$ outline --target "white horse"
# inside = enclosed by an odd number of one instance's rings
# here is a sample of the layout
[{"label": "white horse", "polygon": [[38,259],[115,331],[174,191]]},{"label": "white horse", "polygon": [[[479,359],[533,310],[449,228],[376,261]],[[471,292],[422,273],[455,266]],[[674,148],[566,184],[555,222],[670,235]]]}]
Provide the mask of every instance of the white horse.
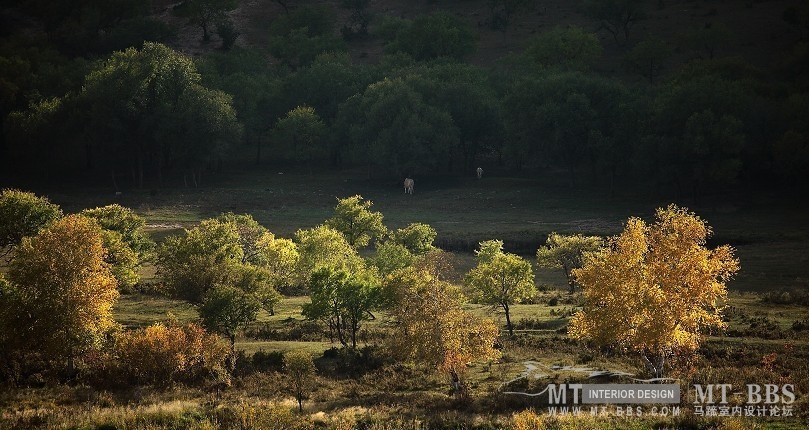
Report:
[{"label": "white horse", "polygon": [[483,169],[481,167],[477,167],[476,172],[477,179],[481,179],[483,174]]},{"label": "white horse", "polygon": [[414,180],[410,178],[405,178],[404,183],[404,192],[407,194],[413,194],[414,184]]}]

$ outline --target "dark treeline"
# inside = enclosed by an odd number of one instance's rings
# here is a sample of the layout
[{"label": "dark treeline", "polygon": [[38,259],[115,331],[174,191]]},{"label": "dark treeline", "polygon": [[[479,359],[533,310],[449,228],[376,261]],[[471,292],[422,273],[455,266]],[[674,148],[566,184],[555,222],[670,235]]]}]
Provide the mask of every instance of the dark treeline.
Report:
[{"label": "dark treeline", "polygon": [[[616,28],[615,41],[624,53],[625,73],[613,78],[593,71],[604,55],[599,37],[577,26],[557,27],[529,39],[526,49],[485,68],[463,61],[476,47],[478,33],[453,15],[439,12],[410,20],[383,16],[369,21],[366,2],[351,3],[351,20],[339,31],[335,12],[323,6],[293,6],[270,23],[268,46],[244,48],[232,45],[238,34],[226,14],[236,3],[210,2],[220,9],[198,13],[198,2],[188,1],[176,12],[204,30],[204,38],[217,27],[223,47],[193,60],[169,48],[173,29],[150,17],[151,8],[138,1],[60,3],[29,0],[4,8],[5,32],[0,43],[0,84],[3,121],[2,166],[14,176],[56,182],[81,173],[117,188],[141,188],[182,183],[193,187],[224,162],[292,164],[313,172],[327,168],[363,167],[375,178],[444,174],[469,175],[477,165],[527,176],[557,174],[572,186],[599,186],[611,192],[617,187],[635,184],[693,197],[758,183],[805,190],[809,172],[809,77],[809,42],[797,38],[784,63],[761,71],[738,57],[722,57],[718,42],[734,36],[720,25],[663,40],[629,34],[629,27]],[[376,38],[385,42],[385,54],[376,65],[352,63],[347,46],[357,37]],[[784,16],[790,24],[803,28],[809,21],[809,7]],[[693,50],[692,60],[676,64],[671,59],[673,51]]]}]

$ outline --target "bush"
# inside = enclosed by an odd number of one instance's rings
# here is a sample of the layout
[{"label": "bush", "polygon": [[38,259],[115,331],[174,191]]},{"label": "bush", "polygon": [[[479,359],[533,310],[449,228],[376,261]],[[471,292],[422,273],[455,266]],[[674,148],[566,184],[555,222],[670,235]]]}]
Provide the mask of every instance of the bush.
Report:
[{"label": "bush", "polygon": [[217,336],[209,333],[197,324],[188,324],[183,326],[155,324],[143,329],[123,333],[118,340],[115,350],[117,361],[117,369],[122,377],[132,383],[165,386],[177,382],[197,384],[212,380],[229,382],[229,376],[226,370],[226,360],[229,355],[229,346]]}]

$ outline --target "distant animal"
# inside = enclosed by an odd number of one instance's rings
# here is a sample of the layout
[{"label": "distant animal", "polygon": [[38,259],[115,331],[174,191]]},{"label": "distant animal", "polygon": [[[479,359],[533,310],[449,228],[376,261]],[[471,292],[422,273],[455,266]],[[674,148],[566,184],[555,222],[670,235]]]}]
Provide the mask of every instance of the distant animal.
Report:
[{"label": "distant animal", "polygon": [[477,167],[476,171],[477,179],[481,179],[483,174],[483,169],[481,167]]},{"label": "distant animal", "polygon": [[404,181],[404,192],[407,194],[413,194],[414,186],[414,180],[410,178],[406,178]]}]

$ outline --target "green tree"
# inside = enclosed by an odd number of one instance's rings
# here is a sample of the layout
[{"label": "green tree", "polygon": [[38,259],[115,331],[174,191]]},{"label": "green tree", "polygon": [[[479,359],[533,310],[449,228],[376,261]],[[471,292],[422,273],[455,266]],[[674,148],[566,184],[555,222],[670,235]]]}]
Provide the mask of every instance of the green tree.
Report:
[{"label": "green tree", "polygon": [[182,3],[175,7],[175,11],[182,16],[188,17],[191,23],[200,27],[203,32],[203,41],[210,41],[210,36],[209,29],[227,19],[227,12],[236,8],[238,4],[238,0],[186,0]]},{"label": "green tree", "polygon": [[437,12],[430,15],[421,15],[411,22],[406,22],[397,31],[394,38],[385,47],[385,51],[389,53],[398,52],[405,52],[417,60],[428,60],[443,57],[449,57],[457,59],[461,59],[475,51],[478,37],[476,33],[465,23],[452,14],[444,12]]},{"label": "green tree", "polygon": [[302,412],[302,403],[306,394],[312,387],[315,379],[316,369],[312,357],[308,352],[302,351],[291,351],[284,354],[284,369],[291,379],[293,392],[298,403],[299,408],[299,412]]},{"label": "green tree", "polygon": [[116,232],[121,235],[122,240],[142,259],[147,258],[149,253],[154,249],[154,242],[150,239],[144,230],[146,223],[145,219],[135,213],[132,209],[116,204],[84,210],[80,214],[95,219],[101,226],[105,230]]},{"label": "green tree", "polygon": [[188,230],[181,236],[172,236],[166,239],[158,249],[157,267],[159,275],[174,294],[190,301],[199,303],[207,291],[216,285],[227,285],[240,264],[244,253],[240,245],[240,238],[237,226],[233,223],[225,222],[214,219],[208,219],[201,222],[198,226]]},{"label": "green tree", "polygon": [[560,68],[566,70],[589,70],[602,55],[602,48],[597,36],[584,30],[580,27],[575,26],[567,27],[557,26],[549,30],[541,33],[530,41],[523,55],[532,66],[539,66],[547,68]]},{"label": "green tree", "polygon": [[103,260],[105,254],[101,229],[95,221],[79,215],[70,215],[54,222],[34,236],[25,238],[17,249],[9,271],[9,280],[18,290],[14,320],[19,340],[26,350],[43,353],[46,358],[66,359],[68,372],[73,373],[75,358],[87,350],[100,345],[106,335],[116,324],[112,316],[112,308],[119,295],[116,289],[116,282],[108,266]]},{"label": "green tree", "polygon": [[285,148],[284,152],[291,159],[305,162],[311,175],[313,163],[323,159],[328,155],[328,150],[325,144],[326,127],[312,107],[300,106],[290,111],[282,118],[278,120],[274,130],[277,141]]},{"label": "green tree", "polygon": [[458,131],[458,141],[450,148],[449,168],[453,170],[458,169],[467,174],[478,166],[478,156],[492,155],[499,147],[503,130],[502,116],[499,96],[493,87],[490,75],[484,69],[467,64],[454,62],[439,62],[441,63],[406,68],[400,72],[409,86],[419,93],[425,103],[449,114],[453,123]]},{"label": "green tree", "polygon": [[87,142],[87,154],[101,159],[111,170],[114,179],[120,171],[132,171],[134,184],[142,188],[147,172],[161,182],[166,169],[173,168],[191,174],[192,183],[198,186],[201,173],[211,161],[221,156],[230,143],[239,140],[242,128],[237,120],[231,97],[223,92],[208,89],[201,84],[201,78],[192,60],[158,43],[144,43],[142,50],[132,48],[114,54],[95,68],[87,77],[80,93],[74,97],[66,97],[72,104],[69,110],[79,117],[72,120],[81,127],[80,133]]},{"label": "green tree", "polygon": [[415,255],[423,255],[432,250],[435,249],[434,242],[437,236],[437,232],[430,225],[423,223],[411,223],[404,228],[398,229],[390,233],[391,241],[404,247],[411,253]]},{"label": "green tree", "polygon": [[572,270],[577,283],[582,286],[585,302],[583,309],[574,315],[568,328],[571,337],[590,340],[598,345],[613,346],[640,354],[654,377],[662,377],[667,357],[680,352],[696,352],[706,330],[725,327],[721,312],[727,294],[726,283],[739,269],[739,262],[733,255],[733,249],[726,245],[711,249],[706,247],[706,239],[712,231],[705,221],[685,209],[672,205],[657,210],[655,222],[649,225],[637,218],[629,218],[624,231],[597,252],[586,254],[582,268]]},{"label": "green tree", "polygon": [[27,236],[34,236],[41,230],[61,217],[62,212],[58,205],[53,204],[45,197],[39,197],[31,193],[13,189],[3,189],[0,193],[0,250],[6,255]]},{"label": "green tree", "polygon": [[386,241],[377,245],[373,256],[369,258],[370,262],[379,272],[383,277],[397,270],[410,266],[414,262],[416,258],[405,246],[393,241]]},{"label": "green tree", "polygon": [[293,68],[303,67],[311,63],[319,55],[326,52],[341,52],[347,49],[342,39],[334,35],[334,13],[328,6],[320,5],[318,6],[304,6],[296,8],[288,13],[278,16],[272,23],[269,30],[271,37],[269,43],[269,49],[272,55]]},{"label": "green tree", "polygon": [[573,293],[576,283],[571,271],[581,267],[584,254],[588,252],[596,252],[603,244],[603,240],[597,236],[584,236],[579,234],[571,235],[561,235],[553,231],[549,235],[545,245],[538,249],[536,255],[538,266],[548,268],[562,268],[566,277],[568,284],[570,293]]},{"label": "green tree", "polygon": [[625,56],[624,60],[627,67],[634,72],[648,79],[650,84],[654,83],[656,78],[660,75],[666,61],[672,56],[672,51],[665,41],[660,39],[646,39],[636,44]]},{"label": "green tree", "polygon": [[[553,165],[567,169],[570,186],[574,185],[582,174],[587,172],[594,183],[598,178],[601,161],[626,161],[626,149],[633,144],[634,136],[628,133],[627,125],[639,126],[627,114],[634,102],[634,96],[621,84],[613,80],[572,72],[553,72],[532,76],[519,82],[512,87],[504,98],[506,132],[509,137],[504,147],[504,154],[518,169],[527,166],[536,168]],[[616,165],[611,162],[605,166]]]},{"label": "green tree", "polygon": [[370,200],[364,200],[362,196],[357,195],[341,199],[337,198],[338,203],[334,211],[334,215],[324,224],[342,233],[351,246],[358,249],[363,248],[369,245],[371,239],[379,240],[387,233],[387,229],[383,223],[383,214],[380,212],[373,212],[370,209],[373,204]]},{"label": "green tree", "polygon": [[628,41],[631,27],[639,20],[645,18],[644,4],[645,2],[641,0],[585,0],[583,4],[584,13],[593,19],[597,20],[600,24],[600,28],[609,32],[613,37],[617,44],[619,41],[619,36],[623,35],[623,42]]},{"label": "green tree", "polygon": [[466,275],[465,280],[466,286],[472,291],[477,302],[483,303],[502,308],[505,314],[509,335],[513,335],[513,327],[510,316],[510,307],[514,304],[531,297],[536,293],[533,271],[529,262],[514,254],[506,253],[502,251],[503,242],[498,240],[481,242],[478,254],[478,264]]},{"label": "green tree", "polygon": [[356,251],[346,240],[342,233],[328,226],[322,225],[311,229],[297,231],[295,235],[299,255],[298,264],[298,277],[305,283],[309,281],[313,273],[325,266],[337,268],[343,268],[350,272],[363,267],[363,261]]},{"label": "green tree", "polygon": [[310,320],[323,320],[329,327],[331,332],[336,334],[338,339],[344,347],[350,343],[352,350],[356,348],[358,331],[362,322],[372,317],[371,312],[379,307],[381,301],[380,286],[380,281],[373,271],[365,270],[360,270],[350,273],[343,269],[328,267],[323,267],[314,272],[309,282],[309,286],[311,302],[303,306],[303,314]]},{"label": "green tree", "polygon": [[292,286],[298,281],[298,266],[301,257],[296,243],[289,239],[281,238],[276,238],[272,233],[265,233],[259,241],[259,245],[260,253],[257,259],[256,264],[261,267],[265,268],[269,271],[272,281],[273,287],[277,290]]},{"label": "green tree", "polygon": [[80,213],[97,221],[104,230],[103,235],[105,249],[107,250],[105,261],[109,263],[120,288],[125,289],[132,287],[139,282],[140,277],[137,271],[143,262],[151,258],[154,244],[144,232],[145,220],[130,209],[116,204],[84,210]]},{"label": "green tree", "polygon": [[[202,302],[198,308],[199,313],[202,318],[203,326],[208,329],[222,334],[227,337],[230,343],[231,353],[235,355],[235,339],[238,332],[256,320],[261,305],[257,299],[252,295],[239,288],[226,286],[216,286],[205,293]],[[231,371],[236,363],[231,357]]]},{"label": "green tree", "polygon": [[458,130],[448,113],[425,103],[423,97],[415,91],[401,78],[388,79],[372,84],[361,94],[353,96],[342,105],[338,114],[337,127],[349,142],[355,160],[368,164],[370,174],[371,166],[376,166],[387,175],[405,177],[421,172],[434,172],[447,165],[450,149],[458,144]]},{"label": "green tree", "polygon": [[251,263],[256,264],[261,258],[263,242],[262,239],[269,231],[255,220],[250,214],[236,214],[229,212],[215,218],[221,222],[231,224],[235,227],[239,236],[239,244],[242,250],[242,263]]}]

